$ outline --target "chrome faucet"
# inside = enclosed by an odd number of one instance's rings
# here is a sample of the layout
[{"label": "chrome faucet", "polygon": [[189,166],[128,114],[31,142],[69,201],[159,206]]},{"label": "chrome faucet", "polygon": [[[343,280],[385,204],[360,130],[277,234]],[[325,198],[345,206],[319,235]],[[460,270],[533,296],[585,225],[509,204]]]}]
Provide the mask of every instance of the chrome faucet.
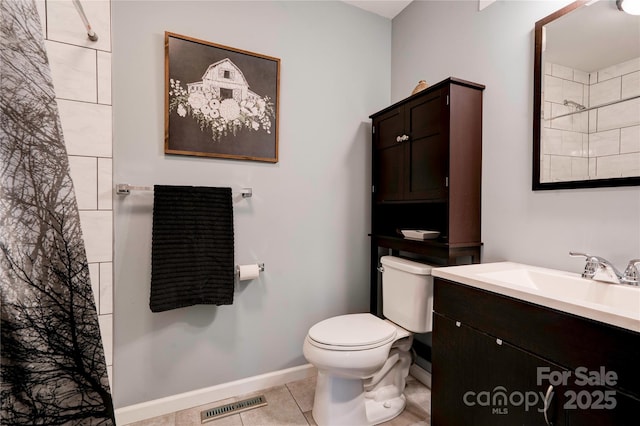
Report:
[{"label": "chrome faucet", "polygon": [[602,257],[576,252],[569,252],[569,255],[575,257],[585,257],[587,261],[582,276],[584,278],[615,283],[620,284],[639,285],[640,273],[640,259],[635,259],[630,261],[624,273],[619,272],[612,263]]},{"label": "chrome faucet", "polygon": [[640,259],[634,259],[630,260],[625,270],[623,278],[623,282],[631,285],[640,286]]}]

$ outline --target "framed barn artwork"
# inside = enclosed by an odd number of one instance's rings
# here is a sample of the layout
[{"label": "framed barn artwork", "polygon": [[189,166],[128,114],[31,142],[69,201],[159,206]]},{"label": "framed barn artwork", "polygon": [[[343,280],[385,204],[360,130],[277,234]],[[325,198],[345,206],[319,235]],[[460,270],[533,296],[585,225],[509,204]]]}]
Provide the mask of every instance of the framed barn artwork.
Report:
[{"label": "framed barn artwork", "polygon": [[169,154],[249,160],[276,163],[278,159],[278,106],[280,59],[213,43],[165,31],[165,154]]}]

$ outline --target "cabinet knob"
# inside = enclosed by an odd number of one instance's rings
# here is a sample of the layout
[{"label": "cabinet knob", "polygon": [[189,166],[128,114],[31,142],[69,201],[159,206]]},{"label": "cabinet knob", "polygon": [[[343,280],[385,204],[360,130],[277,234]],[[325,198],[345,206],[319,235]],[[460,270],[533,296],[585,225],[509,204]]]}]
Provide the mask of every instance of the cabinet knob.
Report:
[{"label": "cabinet knob", "polygon": [[403,141],[402,136],[397,136],[396,141],[397,142],[399,143]]}]

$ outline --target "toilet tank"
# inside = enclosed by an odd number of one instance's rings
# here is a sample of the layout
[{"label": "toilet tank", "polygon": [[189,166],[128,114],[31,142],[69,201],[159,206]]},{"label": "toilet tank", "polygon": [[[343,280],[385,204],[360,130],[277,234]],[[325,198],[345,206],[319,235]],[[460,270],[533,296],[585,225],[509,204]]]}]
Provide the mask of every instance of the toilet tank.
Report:
[{"label": "toilet tank", "polygon": [[417,333],[431,332],[432,328],[433,298],[433,278],[431,274],[432,266],[393,256],[382,256],[381,261],[383,266],[382,279],[382,300],[384,316],[396,324],[410,331]]}]

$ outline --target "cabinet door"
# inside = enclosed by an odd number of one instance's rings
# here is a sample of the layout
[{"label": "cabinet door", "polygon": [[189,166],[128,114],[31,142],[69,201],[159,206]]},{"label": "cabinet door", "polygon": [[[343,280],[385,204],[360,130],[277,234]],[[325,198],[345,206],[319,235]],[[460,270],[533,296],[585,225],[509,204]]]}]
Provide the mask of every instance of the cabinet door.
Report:
[{"label": "cabinet door", "polygon": [[404,198],[410,200],[425,199],[445,199],[446,195],[449,157],[448,140],[448,121],[446,96],[447,90],[443,88],[411,102],[405,106],[405,128],[409,137],[405,144],[405,177]]},{"label": "cabinet door", "polygon": [[[549,381],[542,371],[559,375],[563,374],[563,369],[508,344],[497,342],[496,338],[483,333],[438,314],[434,314],[434,324],[432,354],[432,405],[431,412],[432,426],[480,426],[545,425],[544,402]],[[546,415],[549,423],[558,426],[566,424],[565,413],[560,409],[563,402],[562,387],[557,386]]]},{"label": "cabinet door", "polygon": [[574,374],[572,378],[573,384],[565,393],[566,400],[563,409],[567,412],[568,424],[577,426],[584,425],[613,426],[635,426],[639,424],[638,416],[640,412],[640,400],[619,392],[613,388],[602,386],[595,386],[578,383]]},{"label": "cabinet door", "polygon": [[375,202],[392,201],[399,201],[403,199],[404,185],[404,138],[404,127],[403,108],[397,108],[378,117],[373,122],[374,129],[373,138],[374,145],[373,154],[373,184],[375,188]]}]

